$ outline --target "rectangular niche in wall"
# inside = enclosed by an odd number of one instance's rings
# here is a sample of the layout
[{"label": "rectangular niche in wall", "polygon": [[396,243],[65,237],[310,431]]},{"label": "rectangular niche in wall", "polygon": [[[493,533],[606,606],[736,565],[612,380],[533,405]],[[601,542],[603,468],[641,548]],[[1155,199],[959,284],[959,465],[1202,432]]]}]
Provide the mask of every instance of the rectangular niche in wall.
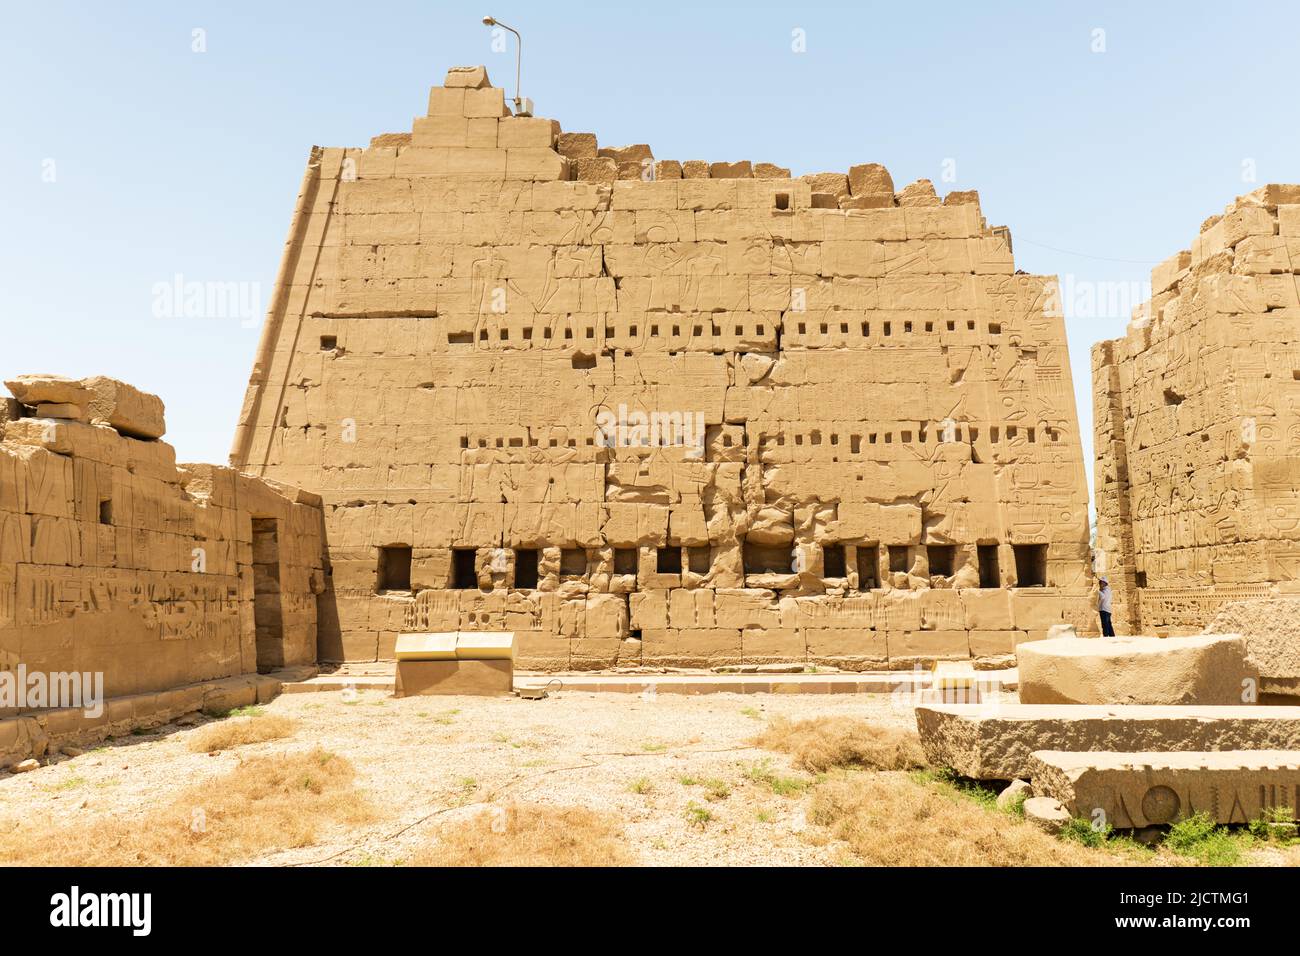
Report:
[{"label": "rectangular niche in wall", "polygon": [[409,591],[411,587],[411,572],[412,550],[410,546],[400,545],[379,547],[376,591]]}]

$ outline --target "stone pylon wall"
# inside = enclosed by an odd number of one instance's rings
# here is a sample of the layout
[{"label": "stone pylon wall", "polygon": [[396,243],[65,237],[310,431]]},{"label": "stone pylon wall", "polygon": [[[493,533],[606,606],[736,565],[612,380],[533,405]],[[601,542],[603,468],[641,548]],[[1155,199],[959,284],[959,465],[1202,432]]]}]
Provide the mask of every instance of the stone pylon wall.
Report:
[{"label": "stone pylon wall", "polygon": [[322,619],[322,656],[353,660],[387,659],[401,630],[515,630],[522,664],[544,668],[804,661],[858,668],[909,665],[924,657],[998,657],[1063,620],[1096,629],[1085,597],[1090,586],[1086,490],[1063,323],[1053,309],[1052,278],[1016,273],[1007,229],[987,226],[973,191],[938,197],[927,180],[896,191],[887,170],[875,164],[797,179],[772,164],[656,161],[648,145],[601,150],[592,134],[562,132],[554,120],[514,115],[478,67],[451,71],[410,133],[377,136],[369,148],[313,150],[231,455],[236,467],[319,491],[325,500],[333,619]]},{"label": "stone pylon wall", "polygon": [[1143,633],[1199,632],[1225,603],[1300,591],[1300,304],[1295,271],[1300,260],[1300,186],[1270,185],[1238,198],[1222,214],[1207,220],[1193,244],[1152,270],[1152,299],[1137,311],[1125,337],[1093,346],[1096,441],[1097,545],[1126,624]]}]

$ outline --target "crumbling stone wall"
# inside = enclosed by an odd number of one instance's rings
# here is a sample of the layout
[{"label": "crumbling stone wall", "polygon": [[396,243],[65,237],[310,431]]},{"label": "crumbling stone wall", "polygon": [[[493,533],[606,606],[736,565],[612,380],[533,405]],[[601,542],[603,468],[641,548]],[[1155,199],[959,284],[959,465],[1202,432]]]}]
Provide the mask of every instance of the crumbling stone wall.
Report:
[{"label": "crumbling stone wall", "polygon": [[1296,267],[1300,254],[1300,186],[1268,185],[1235,200],[1221,215],[1207,219],[1193,244],[1152,270],[1152,299],[1138,309],[1125,337],[1095,345],[1092,351],[1096,432],[1097,547],[1116,594],[1116,622],[1140,633],[1196,633],[1208,624],[1222,604],[1300,592],[1300,330]]},{"label": "crumbling stone wall", "polygon": [[[177,465],[173,447],[164,441],[163,402],[111,379],[70,380],[41,374],[7,382],[13,396],[0,409],[0,670],[36,672],[101,672],[105,696],[122,697],[316,661],[316,598],[324,582],[321,509],[316,495],[214,465]],[[277,529],[277,542],[255,555],[253,526],[259,519]]]},{"label": "crumbling stone wall", "polygon": [[648,145],[601,149],[592,133],[563,133],[555,120],[511,115],[502,93],[479,68],[452,70],[409,134],[383,134],[366,149],[313,149],[231,454],[234,467],[320,491],[325,501],[334,619],[322,620],[322,657],[353,660],[388,659],[401,630],[514,630],[522,665],[547,668],[803,661],[855,668],[906,666],[925,657],[997,657],[1062,621],[1090,628],[1086,489],[1062,318],[1051,309],[1053,279],[1016,272],[1007,229],[987,226],[972,191],[939,198],[927,180],[896,190],[888,171],[875,163],[796,179],[774,164],[657,161]]}]

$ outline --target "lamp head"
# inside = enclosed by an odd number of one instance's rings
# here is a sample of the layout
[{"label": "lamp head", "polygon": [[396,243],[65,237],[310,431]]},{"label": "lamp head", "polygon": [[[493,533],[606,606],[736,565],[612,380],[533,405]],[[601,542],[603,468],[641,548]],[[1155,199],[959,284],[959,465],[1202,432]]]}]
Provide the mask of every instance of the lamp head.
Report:
[{"label": "lamp head", "polygon": [[490,16],[485,16],[481,19],[484,25],[492,26],[496,24],[496,22],[494,18]]}]

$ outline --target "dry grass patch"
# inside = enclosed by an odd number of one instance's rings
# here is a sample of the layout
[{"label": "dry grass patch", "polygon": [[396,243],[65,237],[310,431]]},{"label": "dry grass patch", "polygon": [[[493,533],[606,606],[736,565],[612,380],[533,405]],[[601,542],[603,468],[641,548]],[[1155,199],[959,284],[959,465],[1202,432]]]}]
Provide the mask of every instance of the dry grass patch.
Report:
[{"label": "dry grass patch", "polygon": [[436,843],[415,854],[410,863],[417,866],[562,866],[584,867],[628,865],[635,861],[621,840],[621,830],[616,819],[581,807],[555,807],[532,804],[512,804],[505,807],[494,807],[465,821],[442,827]]},{"label": "dry grass patch", "polygon": [[835,767],[855,767],[880,770],[904,770],[925,767],[925,758],[917,733],[873,724],[864,719],[844,716],[833,716],[793,721],[778,716],[755,741],[757,746],[791,755],[795,766],[813,773],[822,773]]},{"label": "dry grass patch", "polygon": [[854,857],[863,864],[877,866],[1062,866],[1128,865],[1138,861],[1134,854],[1110,852],[1056,839],[1007,813],[991,811],[962,796],[915,782],[902,773],[853,773],[821,783],[813,790],[808,811],[808,821],[828,828],[832,836],[847,843]]},{"label": "dry grass patch", "polygon": [[233,771],[186,790],[165,805],[136,818],[93,818],[77,824],[35,824],[27,820],[11,820],[0,826],[0,864],[32,866],[208,866],[236,862],[283,849],[313,844],[319,827],[333,823],[359,824],[372,819],[373,813],[353,783],[355,772],[349,761],[316,748],[309,752],[249,758]]},{"label": "dry grass patch", "polygon": [[195,752],[210,752],[230,749],[239,746],[285,738],[292,735],[296,727],[293,721],[283,716],[265,714],[246,717],[232,717],[197,731],[190,742],[190,749]]}]

